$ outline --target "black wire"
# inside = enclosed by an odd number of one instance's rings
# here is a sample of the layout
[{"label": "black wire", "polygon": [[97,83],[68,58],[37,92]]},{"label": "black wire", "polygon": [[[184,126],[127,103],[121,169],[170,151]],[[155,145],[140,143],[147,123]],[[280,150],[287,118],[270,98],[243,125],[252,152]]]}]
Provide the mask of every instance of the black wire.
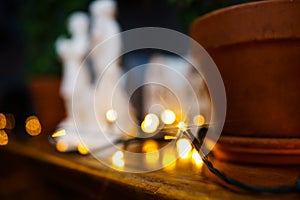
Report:
[{"label": "black wire", "polygon": [[234,179],[229,177],[217,169],[213,166],[212,162],[210,162],[207,156],[202,153],[201,148],[201,144],[197,138],[189,131],[191,130],[186,130],[188,131],[184,131],[184,133],[192,142],[196,150],[197,150],[203,161],[210,171],[225,182],[229,184],[239,188],[250,192],[263,193],[279,193],[296,192],[300,192],[300,180],[299,178],[295,185],[291,186],[281,186],[272,188],[262,187],[251,186],[243,183]]},{"label": "black wire", "polygon": [[[204,154],[201,150],[201,147],[204,139],[202,137],[201,142],[193,135],[189,129],[185,130],[187,131],[183,131],[183,134],[190,139],[194,147],[197,151],[205,164],[209,170],[209,171],[228,184],[232,185],[238,188],[242,189],[246,191],[260,193],[274,193],[278,194],[279,193],[296,192],[300,192],[300,179],[298,179],[295,185],[289,186],[285,186],[285,185],[277,187],[272,188],[262,187],[258,187],[249,185],[229,177],[225,174],[214,167],[213,162],[209,161],[208,156]],[[133,137],[135,138],[125,139],[120,138],[113,141],[113,144],[122,144],[126,146],[133,142],[138,142],[147,140],[148,138],[141,138]],[[97,151],[101,151],[107,148],[111,147],[111,145],[109,145],[99,148],[93,149],[93,152]],[[157,141],[164,141],[166,140],[162,137],[160,136],[155,138],[151,138]],[[203,128],[207,128],[206,126]]]},{"label": "black wire", "polygon": [[[241,182],[232,178],[228,177],[227,175],[215,168],[213,164],[208,158],[201,150],[202,143],[203,141],[200,142],[191,132],[188,128],[186,131],[183,131],[183,135],[184,134],[191,140],[193,145],[201,157],[205,165],[206,165],[210,172],[211,172],[218,177],[228,184],[235,186],[246,191],[258,193],[274,193],[278,194],[279,193],[296,192],[300,192],[300,178],[295,185],[291,186],[281,186],[272,188],[252,186]],[[127,145],[133,142],[143,141],[148,138],[131,138],[126,140],[122,139],[117,140],[114,142],[115,144],[120,143],[124,143],[122,144]],[[159,138],[155,138],[155,140],[164,141],[164,139],[160,137]]]},{"label": "black wire", "polygon": [[210,171],[217,176],[227,183],[231,185],[233,185],[239,188],[250,192],[265,193],[277,193],[296,192],[300,192],[300,180],[298,180],[296,184],[293,186],[281,186],[273,188],[259,187],[252,186],[248,185],[236,180],[229,177],[224,174],[214,167],[212,163],[207,159],[205,158],[203,161]]}]

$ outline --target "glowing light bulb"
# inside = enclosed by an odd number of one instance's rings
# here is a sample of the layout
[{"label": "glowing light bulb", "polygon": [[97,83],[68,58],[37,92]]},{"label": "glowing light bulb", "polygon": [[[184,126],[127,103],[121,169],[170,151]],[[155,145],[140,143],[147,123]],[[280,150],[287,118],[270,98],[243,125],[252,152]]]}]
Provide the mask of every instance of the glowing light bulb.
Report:
[{"label": "glowing light bulb", "polygon": [[56,147],[57,151],[62,152],[66,152],[68,150],[69,146],[69,145],[66,141],[62,140],[58,140],[56,144]]},{"label": "glowing light bulb", "polygon": [[141,125],[141,128],[143,132],[148,133],[154,133],[157,129],[159,125],[159,118],[157,117],[158,116],[152,113],[150,113],[146,115],[144,120]]},{"label": "glowing light bulb", "polygon": [[40,122],[36,116],[31,116],[26,119],[26,121],[25,128],[27,133],[32,136],[36,136],[40,134],[42,129]]},{"label": "glowing light bulb", "polygon": [[8,137],[7,133],[3,130],[0,130],[0,146],[4,146],[8,144]]},{"label": "glowing light bulb", "polygon": [[119,168],[123,168],[125,164],[124,158],[124,154],[123,152],[119,150],[120,151],[117,151],[113,154],[112,159],[112,164],[117,167]]},{"label": "glowing light bulb", "polygon": [[193,149],[192,154],[192,156],[193,160],[197,167],[202,167],[203,165],[203,161],[200,156],[196,149]]},{"label": "glowing light bulb", "polygon": [[176,119],[176,115],[175,114],[172,110],[167,109],[165,110],[161,113],[161,119],[163,123],[169,125],[169,124],[173,124],[174,123]]},{"label": "glowing light bulb", "polygon": [[173,140],[178,138],[176,136],[166,135],[164,136],[164,140]]},{"label": "glowing light bulb", "polygon": [[182,121],[178,123],[177,127],[182,131],[186,131],[187,125],[186,126],[185,122]]},{"label": "glowing light bulb", "polygon": [[153,164],[157,163],[157,160],[158,162],[160,156],[158,150],[157,152],[158,148],[158,143],[156,141],[152,140],[148,140],[143,144],[142,151],[146,153],[145,158],[147,163],[149,164]]},{"label": "glowing light bulb", "polygon": [[106,118],[108,122],[113,123],[117,120],[118,116],[118,115],[117,111],[113,109],[109,109],[106,113]]},{"label": "glowing light bulb", "polygon": [[81,144],[80,143],[77,147],[78,152],[83,155],[87,155],[89,152],[85,145]]},{"label": "glowing light bulb", "polygon": [[147,126],[148,125],[153,124],[157,126],[159,125],[159,119],[156,114],[150,113],[145,116],[145,120],[144,120]]},{"label": "glowing light bulb", "polygon": [[204,125],[205,123],[205,117],[202,115],[196,115],[195,117],[194,115],[193,121],[195,125],[200,126]]},{"label": "glowing light bulb", "polygon": [[189,140],[184,138],[180,138],[182,139],[179,139],[176,143],[177,150],[179,157],[184,159],[189,157],[190,152],[192,148],[192,147]]},{"label": "glowing light bulb", "polygon": [[0,129],[4,129],[6,126],[6,116],[4,114],[0,113]]},{"label": "glowing light bulb", "polygon": [[65,136],[66,135],[66,131],[63,129],[61,130],[59,130],[55,132],[51,135],[51,137],[56,138],[56,137]]},{"label": "glowing light bulb", "polygon": [[151,152],[158,150],[158,145],[156,141],[152,140],[148,140],[143,144],[142,151],[146,153]]}]

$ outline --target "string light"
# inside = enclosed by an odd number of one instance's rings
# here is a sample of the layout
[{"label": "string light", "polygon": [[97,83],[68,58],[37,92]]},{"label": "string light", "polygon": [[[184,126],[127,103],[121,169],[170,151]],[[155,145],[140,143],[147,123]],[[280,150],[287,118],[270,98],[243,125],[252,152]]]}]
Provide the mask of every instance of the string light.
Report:
[{"label": "string light", "polygon": [[158,148],[158,143],[156,141],[152,140],[146,140],[148,141],[144,142],[142,149],[143,152],[146,153],[156,151]]},{"label": "string light", "polygon": [[78,152],[82,155],[86,155],[90,153],[89,152],[85,145],[81,144],[80,143],[77,147]]},{"label": "string light", "polygon": [[63,129],[61,130],[59,130],[53,133],[51,136],[53,138],[64,136],[66,135],[66,131]]},{"label": "string light", "polygon": [[192,148],[192,147],[189,140],[185,138],[180,138],[182,139],[179,139],[176,143],[177,150],[179,157],[184,159],[189,157],[190,152]]},{"label": "string light", "polygon": [[42,129],[41,125],[37,117],[35,116],[31,116],[26,119],[26,121],[25,128],[27,133],[32,136],[36,136],[40,134]]},{"label": "string light", "polygon": [[63,140],[58,140],[56,144],[56,149],[60,152],[66,152],[68,150],[69,146],[67,142]]},{"label": "string light", "polygon": [[143,145],[142,150],[145,154],[146,152],[145,156],[146,162],[149,164],[153,164],[157,163],[157,160],[158,162],[160,156],[158,150],[157,152],[158,148],[158,143],[156,141],[152,140],[147,140]]},{"label": "string light", "polygon": [[298,179],[296,183],[293,185],[288,185],[290,186],[284,185],[276,187],[266,188],[268,187],[259,187],[246,184],[230,177],[225,174],[214,167],[213,163],[208,159],[208,156],[203,154],[200,149],[201,149],[201,142],[196,138],[195,138],[193,134],[189,130],[185,132],[182,132],[191,140],[193,145],[198,153],[200,155],[203,162],[210,172],[218,177],[228,184],[244,190],[247,191],[261,193],[273,193],[275,194],[293,192],[299,192],[300,190],[300,179]]},{"label": "string light", "polygon": [[174,140],[178,138],[176,136],[166,135],[164,136],[164,140]]},{"label": "string light", "polygon": [[113,123],[117,120],[118,116],[118,115],[117,111],[113,109],[109,109],[106,113],[106,118],[108,122]]},{"label": "string light", "polygon": [[125,163],[124,158],[124,154],[123,152],[119,150],[120,151],[117,151],[113,154],[112,159],[112,163],[115,167],[122,168],[124,167]]},{"label": "string light", "polygon": [[201,115],[198,115],[194,116],[193,121],[195,125],[200,126],[204,125],[205,123],[205,117],[204,116],[200,114]]},{"label": "string light", "polygon": [[172,110],[167,109],[165,110],[161,113],[161,119],[163,123],[169,125],[174,123],[176,119],[176,115],[175,114]]},{"label": "string light", "polygon": [[0,129],[5,129],[6,125],[6,116],[2,113],[0,113]]},{"label": "string light", "polygon": [[0,146],[4,146],[8,144],[8,136],[6,132],[4,131],[6,130],[0,130]]},{"label": "string light", "polygon": [[192,157],[194,162],[197,167],[202,167],[203,165],[203,161],[200,156],[196,149],[193,149],[192,152]]},{"label": "string light", "polygon": [[159,124],[159,118],[157,117],[158,116],[152,113],[150,113],[146,115],[144,120],[141,125],[141,128],[143,132],[148,133],[155,133],[153,132],[157,131]]},{"label": "string light", "polygon": [[177,127],[182,131],[186,131],[187,127],[186,123],[182,121],[178,123]]}]

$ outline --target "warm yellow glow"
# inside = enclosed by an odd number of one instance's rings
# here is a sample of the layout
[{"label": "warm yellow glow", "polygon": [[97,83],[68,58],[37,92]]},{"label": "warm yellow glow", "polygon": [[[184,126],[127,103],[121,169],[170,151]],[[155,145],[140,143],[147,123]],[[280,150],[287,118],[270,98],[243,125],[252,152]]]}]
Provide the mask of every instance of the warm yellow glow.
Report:
[{"label": "warm yellow glow", "polygon": [[159,151],[151,151],[153,152],[146,153],[146,160],[148,164],[154,164],[158,162],[160,155],[159,156]]},{"label": "warm yellow glow", "polygon": [[117,120],[118,114],[116,110],[112,109],[111,109],[107,111],[106,114],[106,118],[108,122],[113,123]]},{"label": "warm yellow glow", "polygon": [[142,151],[145,153],[152,152],[158,150],[158,143],[156,141],[152,140],[148,140],[143,144]]},{"label": "warm yellow glow", "polygon": [[167,109],[165,110],[161,113],[161,119],[163,123],[169,125],[169,124],[173,124],[174,123],[176,119],[176,115],[175,114],[172,110]]},{"label": "warm yellow glow", "polygon": [[157,126],[159,125],[159,119],[156,114],[150,113],[145,116],[145,120],[144,120],[146,125],[150,125],[153,124]]},{"label": "warm yellow glow", "polygon": [[158,161],[160,156],[158,150],[159,147],[157,142],[153,140],[147,140],[144,144],[143,143],[142,152],[146,153],[145,158],[147,163],[150,164],[156,164]]},{"label": "warm yellow glow", "polygon": [[62,140],[58,140],[56,144],[56,149],[60,152],[66,152],[68,150],[69,146],[67,142]]},{"label": "warm yellow glow", "polygon": [[141,125],[141,128],[143,132],[148,133],[153,133],[157,130],[157,126],[156,126],[153,124],[151,124],[147,126],[144,120]]},{"label": "warm yellow glow", "polygon": [[8,137],[7,133],[3,130],[0,130],[0,146],[4,146],[8,144]]},{"label": "warm yellow glow", "polygon": [[205,117],[202,115],[196,115],[193,119],[194,124],[198,126],[201,126],[205,124]]},{"label": "warm yellow glow", "polygon": [[59,130],[53,133],[51,137],[56,138],[56,137],[65,136],[66,135],[66,131],[63,129],[61,130]]},{"label": "warm yellow glow", "polygon": [[141,128],[143,132],[148,133],[154,133],[157,129],[159,125],[159,118],[157,117],[158,116],[152,113],[150,113],[146,115],[144,120],[141,125]]},{"label": "warm yellow glow", "polygon": [[0,129],[4,129],[6,126],[6,116],[2,113],[0,113]]},{"label": "warm yellow glow", "polygon": [[203,161],[200,156],[196,149],[193,149],[192,154],[192,156],[193,160],[197,167],[202,167],[203,165]]},{"label": "warm yellow glow", "polygon": [[80,143],[77,147],[78,152],[83,155],[87,155],[89,152],[85,145],[81,144]]},{"label": "warm yellow glow", "polygon": [[186,126],[185,122],[182,121],[178,123],[177,127],[182,131],[186,131],[187,125]]},{"label": "warm yellow glow", "polygon": [[165,169],[173,169],[176,165],[176,157],[173,151],[165,151],[164,153],[163,151],[162,160],[163,167],[168,167]]},{"label": "warm yellow glow", "polygon": [[117,167],[119,168],[123,168],[125,164],[124,159],[124,154],[123,152],[119,150],[120,151],[115,152],[112,157],[112,164]]},{"label": "warm yellow glow", "polygon": [[15,118],[13,114],[9,113],[5,115],[6,117],[6,129],[11,130],[15,127]]},{"label": "warm yellow glow", "polygon": [[164,138],[164,140],[173,140],[178,138],[175,136],[165,135]]},{"label": "warm yellow glow", "polygon": [[176,143],[177,150],[179,157],[184,159],[189,157],[189,155],[191,151],[192,147],[189,140],[184,138],[180,138],[182,139],[179,139]]},{"label": "warm yellow glow", "polygon": [[37,117],[35,116],[31,116],[26,119],[26,123],[25,125],[26,131],[29,135],[34,136],[36,136],[40,134],[42,129],[41,125]]}]

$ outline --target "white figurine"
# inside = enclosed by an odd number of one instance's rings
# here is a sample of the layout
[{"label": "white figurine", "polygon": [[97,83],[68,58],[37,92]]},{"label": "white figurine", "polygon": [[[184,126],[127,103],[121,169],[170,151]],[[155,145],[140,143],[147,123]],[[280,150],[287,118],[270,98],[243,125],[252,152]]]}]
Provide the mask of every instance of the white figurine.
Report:
[{"label": "white figurine", "polygon": [[[144,114],[151,112],[153,112],[159,116],[161,115],[162,109],[170,109],[174,111],[178,117],[181,115],[182,111],[187,112],[189,104],[188,101],[188,94],[186,76],[189,69],[188,64],[184,60],[179,57],[162,55],[155,55],[150,61],[147,67],[145,74],[145,83],[149,83],[144,92]],[[160,105],[160,109],[153,109],[152,105]]]},{"label": "white figurine", "polygon": [[[71,39],[58,39],[56,45],[57,51],[63,62],[64,67],[63,78],[61,89],[61,94],[64,98],[67,110],[67,118],[59,125],[58,129],[65,129],[68,134],[63,138],[75,148],[80,140],[91,150],[102,146],[111,145],[114,140],[123,136],[123,133],[136,134],[135,125],[136,118],[126,93],[120,81],[121,75],[121,69],[118,60],[121,53],[121,39],[119,35],[120,29],[118,24],[115,19],[116,5],[114,1],[108,0],[100,0],[92,3],[91,8],[92,21],[91,34],[89,34],[89,20],[86,14],[82,13],[76,13],[71,16],[69,26],[72,37]],[[91,84],[87,66],[83,61],[88,53],[89,53],[94,68],[96,81],[95,84]],[[113,36],[116,36],[106,44],[105,41]]]},{"label": "white figurine", "polygon": [[[116,35],[120,33],[120,28],[115,18],[116,14],[116,5],[115,1],[111,0],[99,0],[92,2],[90,6],[90,10],[92,18],[91,35],[91,51],[92,49],[91,55],[94,65],[96,73],[96,77],[99,77],[105,68],[112,62],[119,58],[121,51],[122,46],[121,42],[121,38]],[[104,42],[114,36],[116,36],[113,40],[109,40],[109,42]],[[116,64],[119,65],[118,61]]]},{"label": "white figurine", "polygon": [[[129,127],[133,126],[132,123],[135,119],[132,108],[130,105],[128,97],[122,85],[119,81],[121,77],[121,69],[119,61],[119,57],[121,56],[121,51],[122,45],[120,35],[120,28],[115,18],[116,14],[116,3],[112,0],[96,0],[90,6],[90,10],[92,18],[91,37],[92,42],[91,56],[96,74],[96,93],[95,100],[98,117],[98,122],[101,128],[106,132],[123,133],[127,131]],[[112,122],[108,120],[106,115],[109,110],[114,110],[117,115],[116,121]]]},{"label": "white figurine", "polygon": [[[72,14],[69,20],[69,30],[71,34],[72,38],[71,39],[59,38],[56,43],[56,49],[58,54],[62,60],[63,64],[63,75],[60,92],[65,102],[65,106],[67,114],[67,117],[61,122],[59,126],[66,128],[66,127],[73,128],[74,124],[73,113],[80,113],[81,115],[85,115],[84,111],[85,99],[82,99],[82,96],[86,96],[90,89],[90,80],[88,72],[87,66],[83,65],[83,61],[89,49],[88,32],[89,24],[89,20],[87,14],[80,12]],[[72,106],[73,98],[77,100],[80,99],[80,101],[76,101],[76,107],[77,111],[73,110],[74,106]]]},{"label": "white figurine", "polygon": [[[179,57],[162,55],[155,55],[149,62],[145,75],[145,81],[148,85],[145,87],[144,94],[144,115],[150,112],[160,116],[164,109],[170,109],[174,111],[178,120],[189,120],[189,123],[193,123],[193,117],[202,113],[206,117],[210,117],[210,102],[208,98],[206,89],[202,77],[194,71],[190,63]],[[156,104],[156,108],[152,106]]]}]

